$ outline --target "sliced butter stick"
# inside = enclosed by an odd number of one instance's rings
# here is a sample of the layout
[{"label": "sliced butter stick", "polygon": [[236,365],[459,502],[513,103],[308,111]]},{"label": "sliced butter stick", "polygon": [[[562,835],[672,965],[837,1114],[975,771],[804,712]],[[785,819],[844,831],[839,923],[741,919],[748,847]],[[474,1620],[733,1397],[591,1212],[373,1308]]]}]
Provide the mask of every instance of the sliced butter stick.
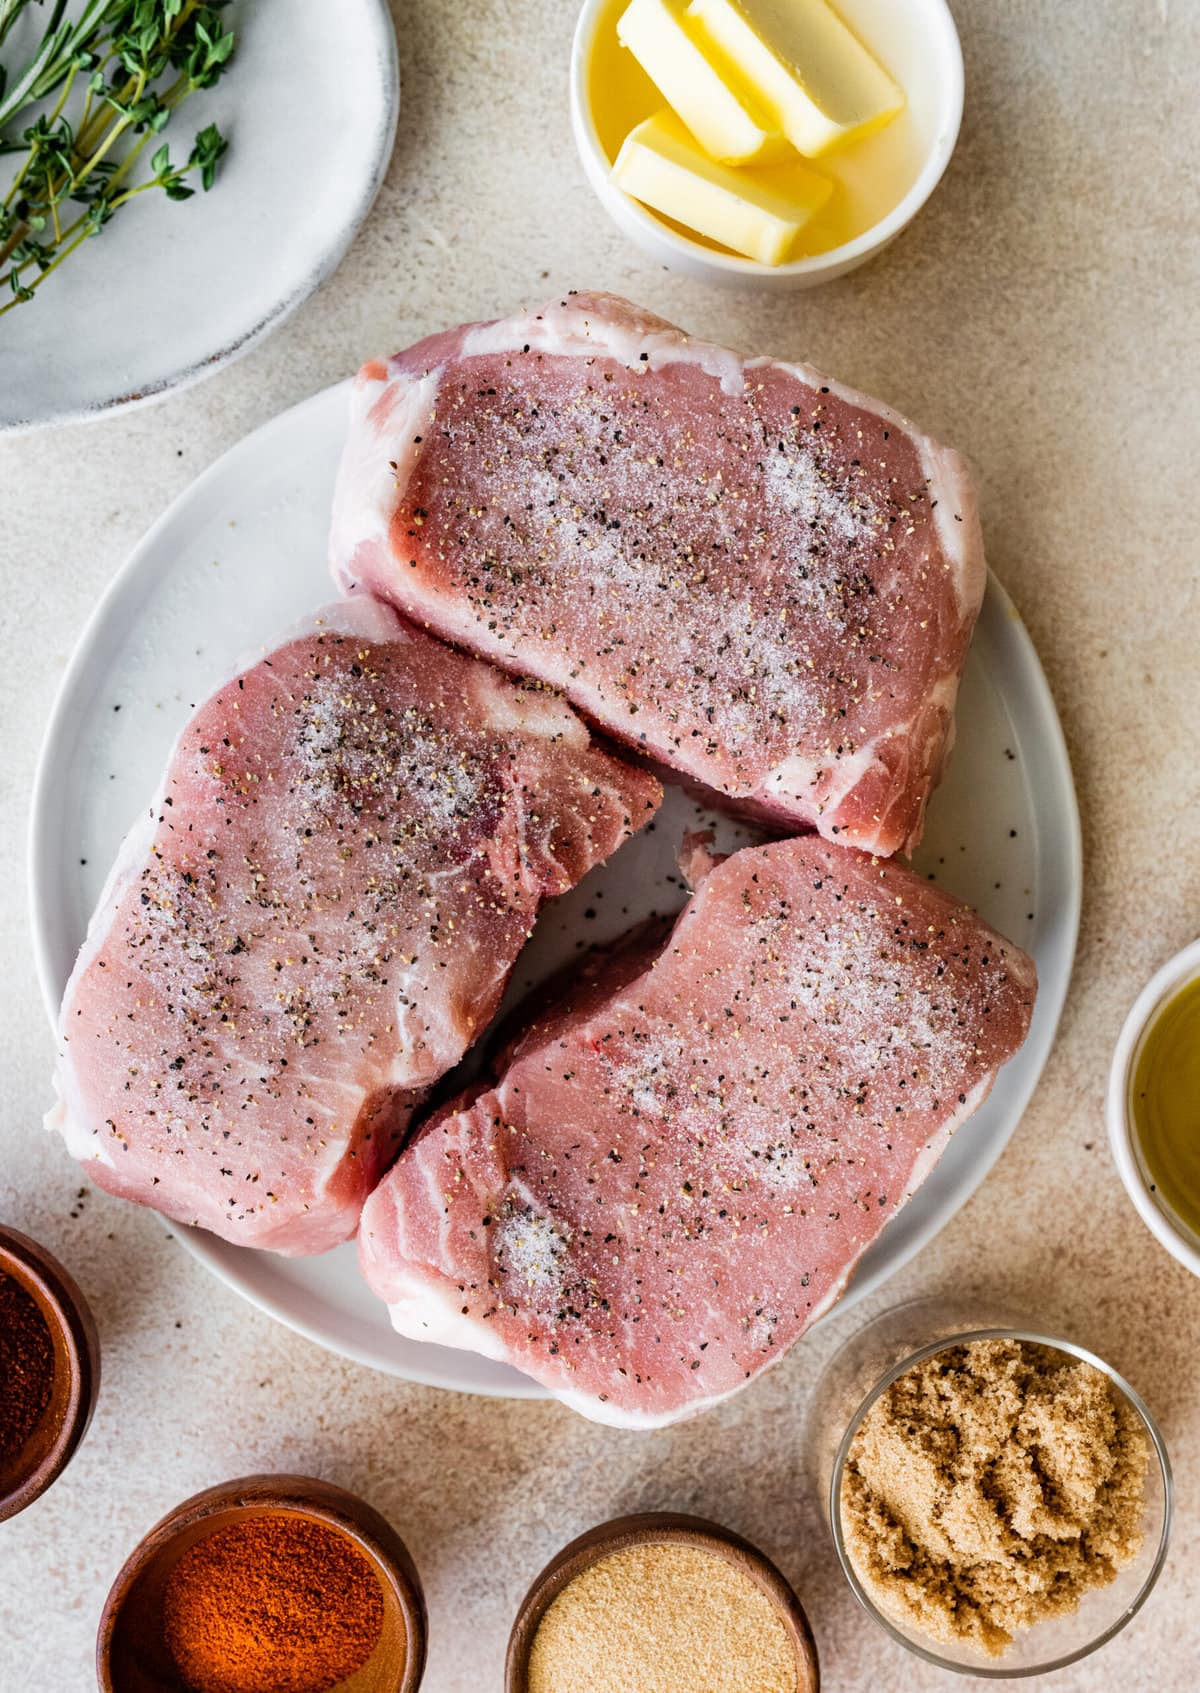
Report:
[{"label": "sliced butter stick", "polygon": [[833,183],[799,161],[780,165],[735,168],[712,161],[699,147],[685,125],[666,108],[637,126],[626,138],[614,167],[614,181],[628,194],[679,223],[735,251],[772,266],[785,260],[801,229],[828,200]]},{"label": "sliced butter stick", "polygon": [[617,35],[701,145],[714,159],[737,164],[785,155],[790,148],[779,129],[756,108],[754,99],[737,88],[738,77],[706,50],[701,34],[686,15],[687,0],[632,0],[617,22]]},{"label": "sliced butter stick", "polygon": [[686,17],[722,55],[740,99],[755,103],[801,153],[814,157],[839,142],[866,134],[890,120],[904,106],[903,92],[825,0],[691,0]]}]

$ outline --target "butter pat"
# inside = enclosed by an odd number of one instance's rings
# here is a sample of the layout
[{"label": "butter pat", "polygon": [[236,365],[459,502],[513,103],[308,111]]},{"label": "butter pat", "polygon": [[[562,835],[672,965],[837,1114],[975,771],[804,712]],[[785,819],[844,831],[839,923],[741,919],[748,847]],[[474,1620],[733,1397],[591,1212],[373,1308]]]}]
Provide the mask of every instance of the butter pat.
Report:
[{"label": "butter pat", "polygon": [[626,138],[614,167],[614,180],[628,195],[727,248],[772,266],[785,260],[799,232],[829,199],[833,183],[798,160],[783,165],[734,168],[712,160],[699,146],[683,123],[667,109],[640,123]]},{"label": "butter pat", "polygon": [[816,156],[840,141],[864,135],[888,122],[903,106],[903,93],[825,0],[691,0],[687,16],[723,57],[741,101],[755,102],[801,154]]},{"label": "butter pat", "polygon": [[738,79],[712,60],[694,23],[686,15],[688,0],[632,0],[617,22],[617,35],[708,154],[718,161],[744,163],[782,154],[788,146],[779,130],[756,108],[753,96],[737,87]]}]

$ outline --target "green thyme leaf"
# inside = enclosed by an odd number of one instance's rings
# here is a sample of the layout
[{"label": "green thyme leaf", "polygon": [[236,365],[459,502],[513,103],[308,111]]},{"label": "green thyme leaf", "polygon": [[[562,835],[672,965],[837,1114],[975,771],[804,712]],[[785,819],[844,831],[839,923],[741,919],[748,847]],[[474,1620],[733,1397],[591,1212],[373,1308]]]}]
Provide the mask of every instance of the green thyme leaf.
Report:
[{"label": "green thyme leaf", "polygon": [[[213,186],[228,143],[213,123],[197,131],[186,164],[173,167],[165,141],[144,157],[148,142],[166,128],[174,112],[197,91],[214,86],[234,57],[237,35],[222,26],[227,0],[0,0],[0,158],[12,158],[6,187],[0,172],[0,283],[10,295],[0,314],[34,297],[44,278],[137,197],[151,189],[179,202]],[[6,50],[15,21],[32,4],[38,5],[40,37],[19,56]]]}]

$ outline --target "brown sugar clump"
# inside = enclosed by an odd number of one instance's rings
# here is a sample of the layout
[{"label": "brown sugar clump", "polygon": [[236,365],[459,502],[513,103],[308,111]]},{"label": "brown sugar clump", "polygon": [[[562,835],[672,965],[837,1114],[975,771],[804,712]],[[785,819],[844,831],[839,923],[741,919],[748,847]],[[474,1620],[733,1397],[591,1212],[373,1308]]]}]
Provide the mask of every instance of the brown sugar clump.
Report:
[{"label": "brown sugar clump", "polygon": [[1010,1644],[1015,1632],[1075,1609],[1085,1592],[1107,1585],[1140,1549],[1148,1445],[1137,1415],[1096,1368],[1047,1347],[1019,1341],[989,1340],[948,1347],[904,1374],[871,1406],[852,1443],[841,1483],[841,1522],[847,1553],[863,1585],[885,1615],[942,1643],[973,1643],[995,1656]]},{"label": "brown sugar clump", "polygon": [[683,1544],[651,1543],[614,1552],[584,1570],[569,1583],[548,1608],[535,1633],[527,1668],[530,1693],[698,1693],[797,1693],[799,1673],[796,1649],[773,1603],[749,1575],[718,1554]]}]

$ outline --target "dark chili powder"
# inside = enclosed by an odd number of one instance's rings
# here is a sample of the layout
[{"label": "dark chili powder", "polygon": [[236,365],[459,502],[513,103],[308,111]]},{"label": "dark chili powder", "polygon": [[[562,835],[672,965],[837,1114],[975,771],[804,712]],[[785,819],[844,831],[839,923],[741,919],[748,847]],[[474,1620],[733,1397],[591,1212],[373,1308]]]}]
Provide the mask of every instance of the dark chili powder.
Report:
[{"label": "dark chili powder", "polygon": [[54,1377],[54,1352],[50,1332],[38,1304],[24,1286],[11,1276],[0,1271],[0,1470],[11,1463],[41,1420],[50,1401]]},{"label": "dark chili powder", "polygon": [[254,1516],[217,1531],[187,1549],[167,1580],[163,1604],[166,1643],[191,1693],[324,1693],[355,1673],[369,1659],[381,1635],[384,1615],[383,1598],[377,1577],[363,1554],[340,1533],[297,1514]]}]

